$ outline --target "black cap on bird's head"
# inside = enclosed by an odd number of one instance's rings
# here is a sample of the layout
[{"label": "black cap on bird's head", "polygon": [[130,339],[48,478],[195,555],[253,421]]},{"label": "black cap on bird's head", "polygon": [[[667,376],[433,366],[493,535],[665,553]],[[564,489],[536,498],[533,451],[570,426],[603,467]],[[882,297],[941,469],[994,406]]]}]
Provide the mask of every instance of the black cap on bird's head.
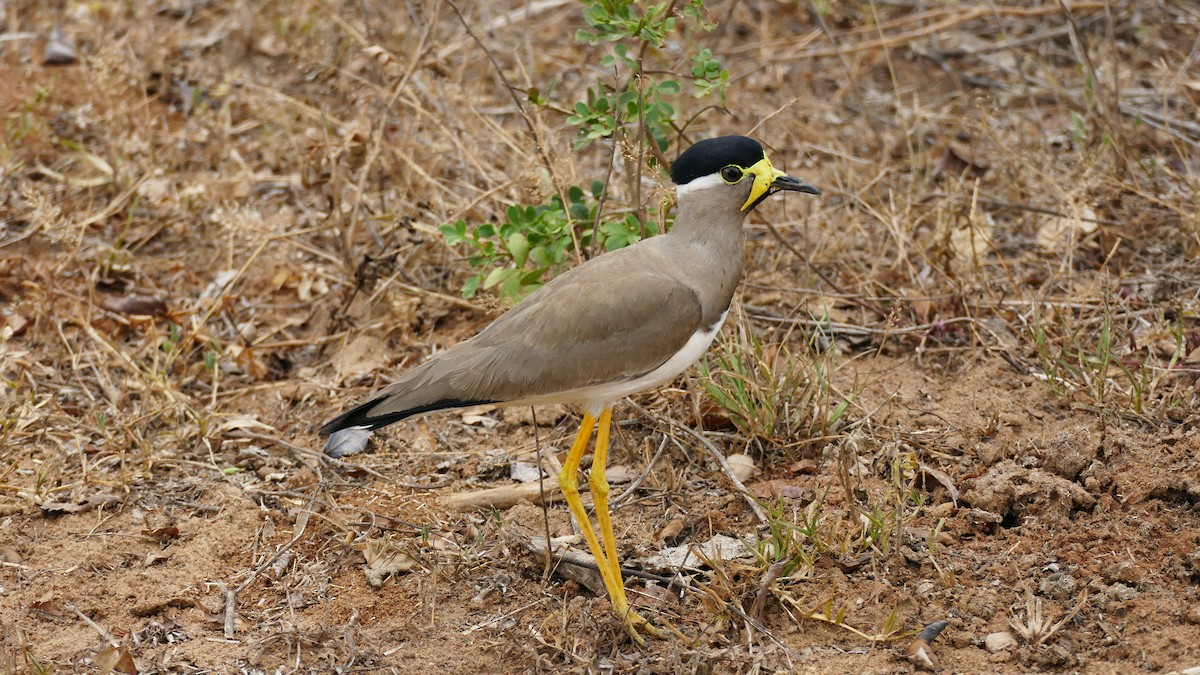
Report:
[{"label": "black cap on bird's head", "polygon": [[682,189],[699,179],[711,176],[719,176],[722,183],[736,185],[748,176],[753,183],[745,202],[740,209],[744,212],[751,210],[770,195],[782,190],[790,190],[819,195],[820,191],[814,186],[775,169],[767,157],[761,144],[750,137],[732,135],[699,141],[683,152],[674,163],[670,174],[673,182]]},{"label": "black cap on bird's head", "polygon": [[684,185],[696,178],[713,174],[728,165],[743,167],[750,167],[765,157],[765,151],[759,142],[751,138],[743,136],[724,136],[699,141],[683,152],[674,163],[671,170],[671,178],[676,185]]}]

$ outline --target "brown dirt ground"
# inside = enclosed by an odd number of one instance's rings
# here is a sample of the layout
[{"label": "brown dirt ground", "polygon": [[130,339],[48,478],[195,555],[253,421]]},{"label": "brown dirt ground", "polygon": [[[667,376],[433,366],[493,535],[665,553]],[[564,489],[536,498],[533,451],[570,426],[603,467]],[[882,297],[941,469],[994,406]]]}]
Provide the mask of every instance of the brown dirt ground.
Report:
[{"label": "brown dirt ground", "polygon": [[[1195,39],[1200,13],[1189,3],[1072,2],[1070,18],[1059,5],[840,3],[710,2],[717,31],[685,38],[684,51],[709,47],[734,74],[725,114],[682,99],[689,138],[749,131],[770,144],[776,163],[826,189],[819,202],[792,194],[762,206],[750,222],[749,269],[735,326],[756,334],[778,362],[800,363],[815,404],[788,413],[784,430],[752,438],[714,408],[697,373],[621,407],[613,464],[645,479],[615,518],[625,566],[671,576],[649,560],[667,545],[699,544],[719,535],[771,537],[701,444],[668,421],[701,427],[720,452],[749,454],[759,473],[746,481],[786,536],[788,569],[776,579],[753,557],[714,561],[667,585],[630,578],[637,606],[682,636],[639,647],[623,636],[588,570],[564,563],[552,575],[523,542],[572,532],[562,504],[456,512],[447,496],[511,483],[510,465],[569,443],[578,414],[561,409],[484,411],[460,411],[402,423],[378,436],[370,451],[338,462],[320,456],[316,425],[420,358],[483,327],[496,307],[457,297],[469,267],[436,233],[440,222],[499,218],[507,204],[544,202],[553,185],[584,184],[607,171],[611,145],[571,152],[575,131],[553,107],[522,118],[483,48],[517,87],[539,86],[559,109],[585,97],[602,50],[574,42],[580,8],[570,2],[461,4],[483,47],[465,33],[448,2],[178,1],[151,3],[0,3],[3,134],[0,162],[0,661],[7,672],[548,672],[909,672],[905,651],[923,625],[949,621],[931,648],[945,672],[1172,672],[1200,666],[1200,266],[1200,78]],[[76,65],[43,66],[46,35],[58,24],[79,48]],[[634,199],[617,161],[613,208]],[[818,353],[806,328],[824,316],[828,350]],[[1008,631],[1017,644],[991,653],[984,637]],[[670,193],[662,187],[641,193],[644,207]],[[821,385],[812,363],[833,364]]]}]

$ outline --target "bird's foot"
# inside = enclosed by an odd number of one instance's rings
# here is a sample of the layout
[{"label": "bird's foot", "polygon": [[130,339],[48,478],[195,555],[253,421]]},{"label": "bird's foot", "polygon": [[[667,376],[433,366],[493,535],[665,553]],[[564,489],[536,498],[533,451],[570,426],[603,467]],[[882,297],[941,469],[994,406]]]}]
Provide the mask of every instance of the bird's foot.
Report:
[{"label": "bird's foot", "polygon": [[623,614],[622,620],[625,630],[638,645],[645,646],[646,641],[644,636],[648,635],[655,638],[664,639],[670,637],[671,633],[658,627],[629,607]]}]

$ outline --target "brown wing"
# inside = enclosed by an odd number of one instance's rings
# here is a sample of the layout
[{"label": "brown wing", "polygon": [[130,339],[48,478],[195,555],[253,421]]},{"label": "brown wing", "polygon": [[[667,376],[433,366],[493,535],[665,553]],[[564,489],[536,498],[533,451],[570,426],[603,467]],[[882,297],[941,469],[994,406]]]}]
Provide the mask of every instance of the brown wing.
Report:
[{"label": "brown wing", "polygon": [[492,393],[499,400],[516,400],[567,391],[601,383],[631,379],[656,369],[679,350],[701,326],[701,306],[694,290],[662,271],[639,264],[641,258],[610,255],[596,259],[596,264],[612,257],[611,262],[577,268],[578,274],[564,275],[512,310],[467,343],[483,360],[477,363],[487,374],[462,380],[464,388]]},{"label": "brown wing", "polygon": [[654,370],[677,352],[702,325],[701,304],[695,292],[668,271],[657,251],[643,246],[606,254],[556,278],[473,337],[413,369],[369,401],[324,426],[322,434],[355,425],[376,428],[421,412],[480,403],[496,403],[548,396],[601,383],[630,379]]}]

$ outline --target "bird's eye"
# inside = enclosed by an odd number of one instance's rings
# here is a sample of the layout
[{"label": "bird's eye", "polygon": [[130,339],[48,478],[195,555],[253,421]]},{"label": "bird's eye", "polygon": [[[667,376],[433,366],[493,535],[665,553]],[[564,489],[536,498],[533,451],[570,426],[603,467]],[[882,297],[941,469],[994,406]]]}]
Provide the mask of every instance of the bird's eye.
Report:
[{"label": "bird's eye", "polygon": [[743,174],[742,169],[734,165],[729,165],[721,169],[720,174],[724,181],[731,184],[736,183],[742,178]]}]

